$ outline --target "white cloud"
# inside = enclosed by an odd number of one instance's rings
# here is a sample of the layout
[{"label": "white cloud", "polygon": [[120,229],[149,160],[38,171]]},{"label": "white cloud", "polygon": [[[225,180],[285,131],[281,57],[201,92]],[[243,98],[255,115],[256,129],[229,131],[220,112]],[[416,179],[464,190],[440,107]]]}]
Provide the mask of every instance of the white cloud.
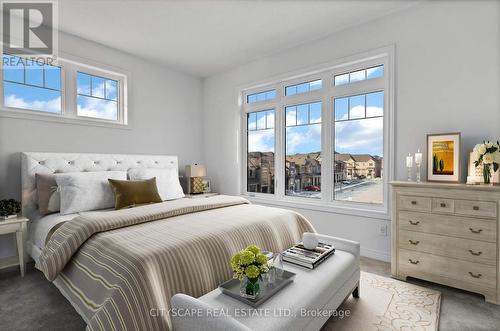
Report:
[{"label": "white cloud", "polygon": [[39,100],[28,101],[22,98],[15,95],[7,95],[5,98],[5,104],[7,107],[11,107],[15,108],[36,110],[49,112],[56,113],[61,113],[61,96],[47,101]]},{"label": "white cloud", "polygon": [[365,117],[365,107],[363,106],[354,106],[356,107],[352,107],[350,111],[350,117],[353,118],[361,118]]},{"label": "white cloud", "polygon": [[249,132],[248,137],[248,152],[274,152],[274,129],[269,130],[261,130],[253,131]]},{"label": "white cloud", "polygon": [[375,118],[344,122],[338,122],[335,127],[336,145],[335,147],[337,152],[346,153],[366,153],[374,155],[382,155],[383,151],[383,118]]},{"label": "white cloud", "polygon": [[103,119],[114,120],[118,120],[117,111],[117,103],[89,97],[80,97],[79,99],[77,111],[79,116],[84,116]]},{"label": "white cloud", "polygon": [[321,124],[317,124],[313,125],[294,128],[288,128],[286,134],[286,152],[288,155],[297,153],[310,152],[316,152],[321,150]]}]

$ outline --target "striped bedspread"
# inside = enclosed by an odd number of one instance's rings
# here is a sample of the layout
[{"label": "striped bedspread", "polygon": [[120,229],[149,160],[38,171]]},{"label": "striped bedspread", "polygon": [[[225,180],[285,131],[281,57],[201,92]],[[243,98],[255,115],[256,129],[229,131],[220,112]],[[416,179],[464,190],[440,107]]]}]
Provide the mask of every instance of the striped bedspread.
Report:
[{"label": "striped bedspread", "polygon": [[86,321],[88,330],[171,330],[169,314],[170,298],[176,293],[184,293],[196,297],[203,295],[232,277],[228,261],[234,253],[250,244],[255,244],[268,251],[282,251],[300,240],[303,232],[315,230],[304,217],[292,211],[249,204],[247,200],[237,197],[217,196],[204,199],[183,199],[124,210],[86,213],[60,226],[49,239],[36,265],[48,279],[55,283]]}]

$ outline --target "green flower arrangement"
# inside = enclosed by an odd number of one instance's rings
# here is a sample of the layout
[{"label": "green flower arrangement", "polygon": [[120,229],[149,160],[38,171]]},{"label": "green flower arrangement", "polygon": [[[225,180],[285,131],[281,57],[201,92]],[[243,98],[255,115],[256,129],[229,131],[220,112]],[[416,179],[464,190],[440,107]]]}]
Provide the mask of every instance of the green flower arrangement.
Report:
[{"label": "green flower arrangement", "polygon": [[260,278],[262,274],[268,272],[267,257],[263,254],[261,252],[260,248],[255,245],[251,245],[243,250],[236,253],[231,259],[230,264],[234,274],[233,275],[235,279],[243,280],[246,276],[250,280],[256,280]]},{"label": "green flower arrangement", "polygon": [[269,269],[267,264],[269,259],[261,252],[260,248],[255,245],[249,245],[249,246],[235,254],[231,259],[230,264],[233,271],[233,277],[240,280],[242,285],[240,291],[241,295],[248,298],[254,298],[258,295],[260,288],[259,281],[261,278],[262,274],[267,273]]}]

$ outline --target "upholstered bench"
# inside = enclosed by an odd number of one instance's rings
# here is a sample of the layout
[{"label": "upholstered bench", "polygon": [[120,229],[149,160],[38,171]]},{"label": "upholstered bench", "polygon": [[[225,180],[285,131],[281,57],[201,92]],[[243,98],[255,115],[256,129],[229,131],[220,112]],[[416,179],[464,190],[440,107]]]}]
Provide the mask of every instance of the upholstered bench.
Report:
[{"label": "upholstered bench", "polygon": [[288,330],[319,330],[330,316],[351,293],[356,297],[359,295],[359,279],[360,275],[359,260],[360,243],[319,234],[320,241],[335,244],[336,253],[313,270],[308,269],[284,262],[285,269],[297,274],[293,282],[256,309],[224,294],[218,288],[197,299],[183,294],[175,294],[172,299],[172,320],[175,331],[206,330]]}]

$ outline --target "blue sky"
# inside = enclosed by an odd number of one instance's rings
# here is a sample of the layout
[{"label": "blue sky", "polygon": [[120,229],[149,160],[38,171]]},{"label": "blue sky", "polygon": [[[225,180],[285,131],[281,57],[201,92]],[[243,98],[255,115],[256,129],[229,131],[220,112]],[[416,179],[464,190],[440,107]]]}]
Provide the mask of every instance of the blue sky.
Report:
[{"label": "blue sky", "polygon": [[[53,113],[62,113],[61,96],[61,68],[54,66],[44,65],[29,61],[25,61],[27,70],[23,70],[23,66],[18,57],[4,56],[3,74],[4,78],[4,104],[9,107],[34,110]],[[113,120],[117,120],[118,112],[117,93],[118,81],[78,73],[77,84],[78,93],[95,96],[100,98],[77,95],[77,115]],[[89,90],[92,85],[92,91]]]}]

